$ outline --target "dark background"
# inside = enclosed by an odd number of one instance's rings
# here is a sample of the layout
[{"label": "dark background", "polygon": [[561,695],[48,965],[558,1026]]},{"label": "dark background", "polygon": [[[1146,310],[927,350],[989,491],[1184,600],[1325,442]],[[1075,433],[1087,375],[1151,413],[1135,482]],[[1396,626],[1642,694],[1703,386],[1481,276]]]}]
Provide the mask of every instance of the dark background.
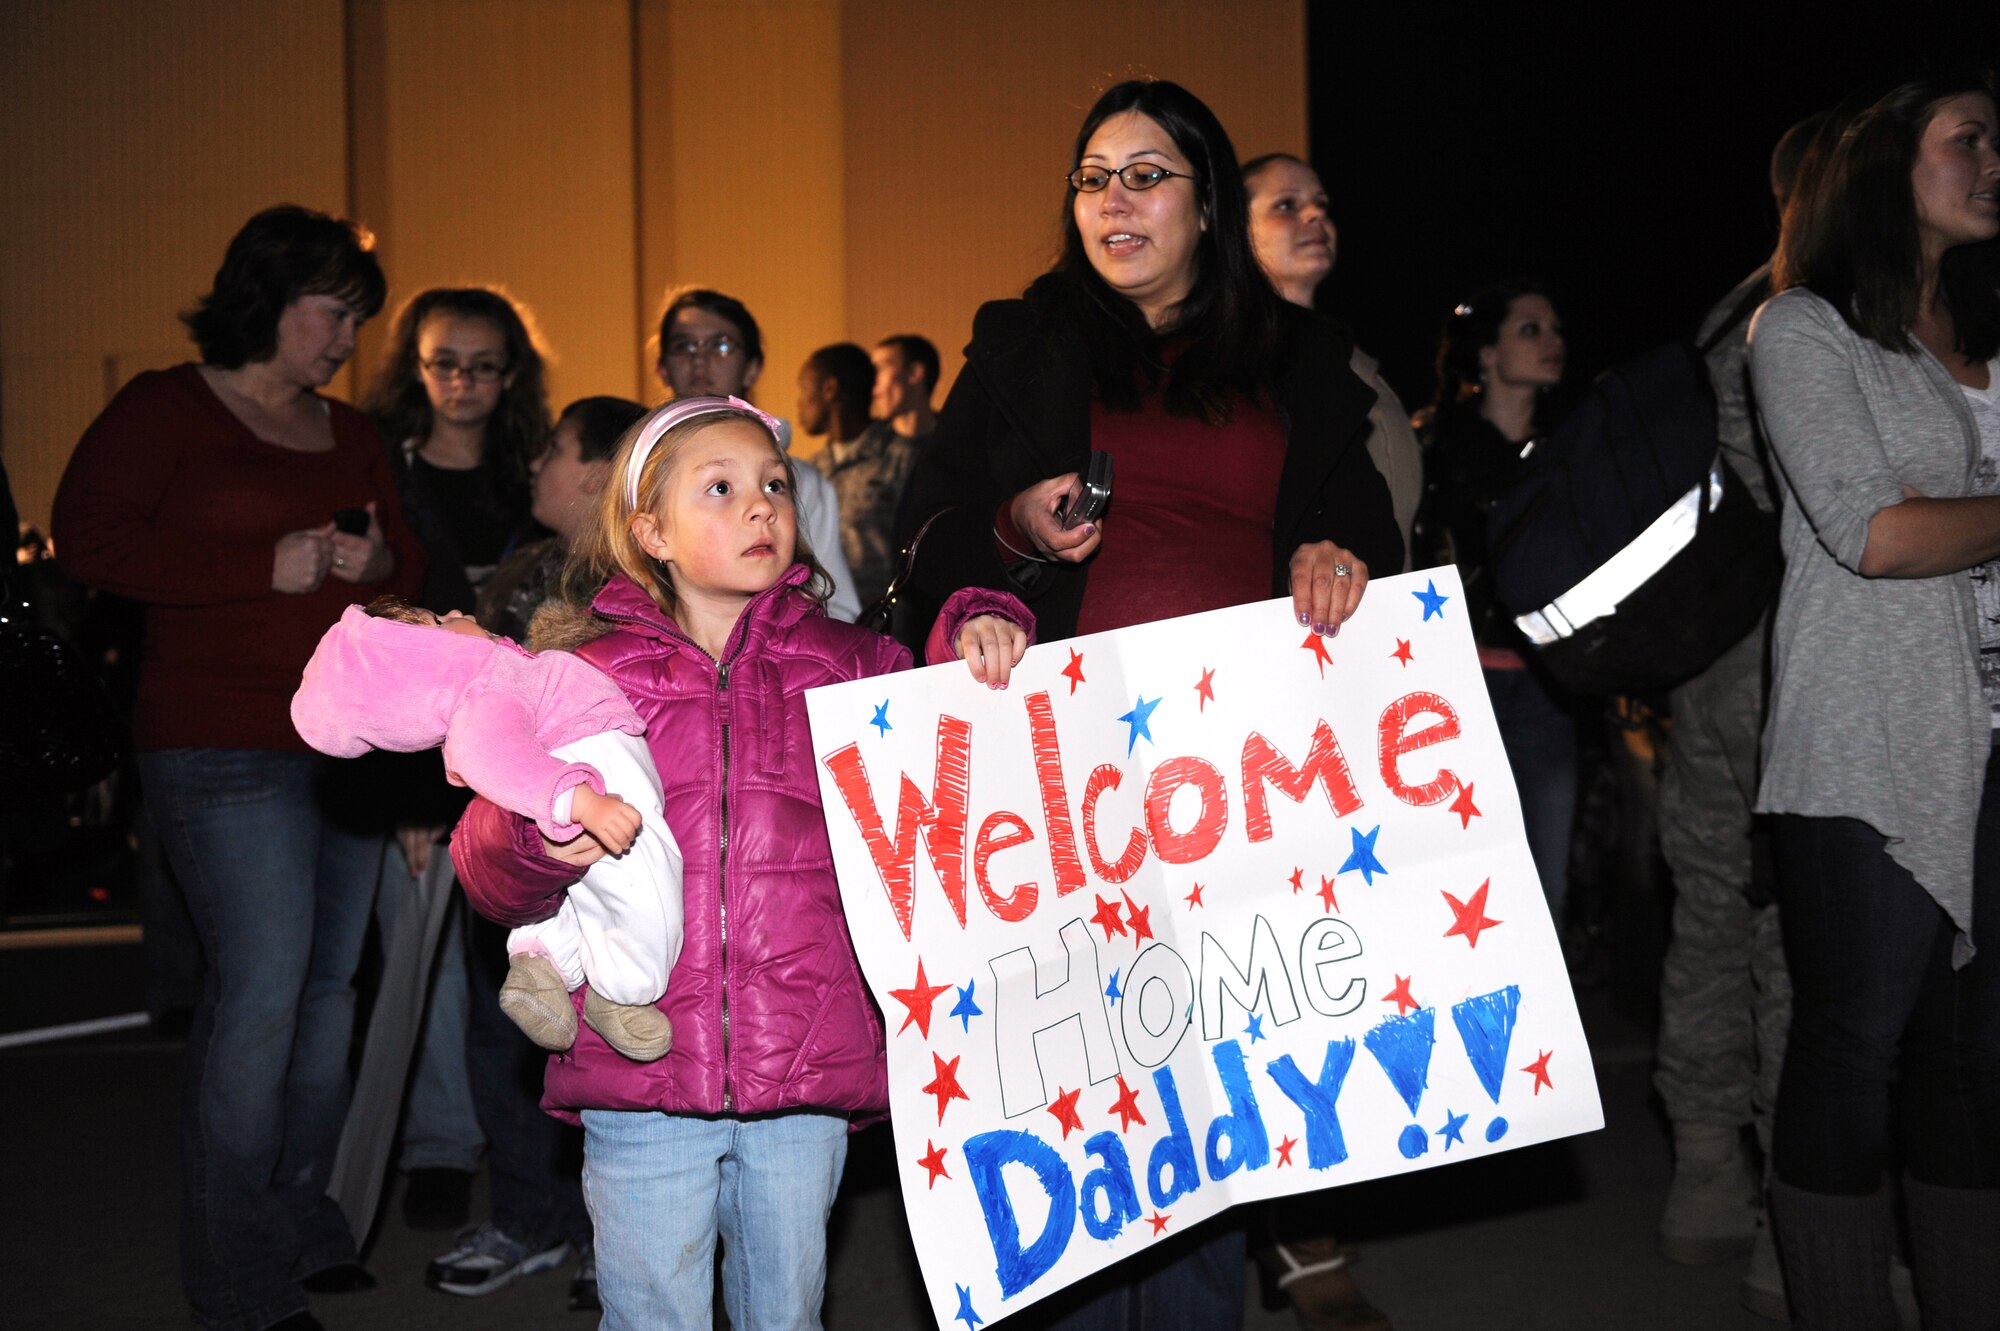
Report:
[{"label": "dark background", "polygon": [[[1319,308],[1349,323],[1413,410],[1431,397],[1434,342],[1444,311],[1488,281],[1525,272],[1552,282],[1569,342],[1572,388],[1608,365],[1692,331],[1704,313],[1773,249],[1778,225],[1767,182],[1770,151],[1785,128],[1897,65],[1932,56],[2000,61],[2000,2],[1872,5],[1609,3],[1593,5],[1395,4],[1393,0],[1345,0],[1308,5],[1312,158],[1328,189],[1339,234],[1337,267],[1319,294]],[[1264,149],[1238,143],[1245,158]]]}]

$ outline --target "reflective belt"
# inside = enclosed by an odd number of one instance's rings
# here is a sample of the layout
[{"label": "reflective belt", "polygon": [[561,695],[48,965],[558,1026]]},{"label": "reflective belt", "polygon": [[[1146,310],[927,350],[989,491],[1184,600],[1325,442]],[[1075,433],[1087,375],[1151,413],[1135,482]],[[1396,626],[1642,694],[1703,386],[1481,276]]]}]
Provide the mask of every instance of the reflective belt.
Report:
[{"label": "reflective belt", "polygon": [[1713,512],[1722,498],[1723,464],[1718,456],[1705,480],[1699,482],[1660,515],[1643,532],[1568,591],[1541,609],[1516,617],[1515,623],[1534,646],[1545,646],[1571,636],[1598,619],[1617,613],[1618,605],[1644,585],[1691,542],[1699,524],[1703,490],[1708,492],[1707,510]]}]

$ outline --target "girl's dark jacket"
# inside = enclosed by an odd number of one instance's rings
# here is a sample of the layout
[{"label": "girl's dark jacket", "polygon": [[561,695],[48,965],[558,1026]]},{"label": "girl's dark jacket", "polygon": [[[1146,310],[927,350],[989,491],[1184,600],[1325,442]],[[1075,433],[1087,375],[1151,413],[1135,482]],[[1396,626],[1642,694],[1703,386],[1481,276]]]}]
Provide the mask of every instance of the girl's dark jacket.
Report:
[{"label": "girl's dark jacket", "polygon": [[[967,360],[944,406],[936,432],[912,480],[911,527],[942,511],[922,537],[911,578],[917,602],[938,605],[958,587],[980,586],[1017,592],[1034,607],[1042,642],[1073,636],[1089,573],[1089,563],[1002,563],[994,537],[995,512],[1004,501],[1039,481],[1086,468],[1090,451],[1091,373],[1082,335],[1051,312],[1060,306],[1053,278],[1044,277],[1021,299],[988,302],[976,314]],[[1289,594],[1289,561],[1299,545],[1328,540],[1355,552],[1374,571],[1400,570],[1404,550],[1386,485],[1368,457],[1364,438],[1375,393],[1348,368],[1352,344],[1341,326],[1284,303],[1281,348],[1271,381],[1271,395],[1285,425],[1287,444],[1273,524],[1272,596]],[[1107,537],[1116,540],[1117,491],[1114,479]],[[1217,456],[1216,468],[1231,466],[1231,458]]]}]

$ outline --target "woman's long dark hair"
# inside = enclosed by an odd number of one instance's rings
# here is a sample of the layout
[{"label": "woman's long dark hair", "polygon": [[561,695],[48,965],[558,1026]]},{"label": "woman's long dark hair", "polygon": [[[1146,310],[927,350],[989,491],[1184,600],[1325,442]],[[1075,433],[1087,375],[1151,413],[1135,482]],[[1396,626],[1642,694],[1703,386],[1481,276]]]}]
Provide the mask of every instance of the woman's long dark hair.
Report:
[{"label": "woman's long dark hair", "polygon": [[[1801,285],[1830,302],[1857,333],[1894,352],[1914,354],[1910,330],[1920,314],[1921,246],[1911,174],[1926,126],[1941,102],[1966,93],[1997,95],[1991,69],[1927,71],[1897,83],[1883,94],[1857,96],[1829,117],[1806,154],[1800,177],[1785,211],[1773,277],[1774,291]],[[1992,240],[1948,249],[1939,266],[1939,295],[1954,320],[1959,352],[1975,362],[1991,359],[2000,349],[2000,255]]]},{"label": "woman's long dark hair", "polygon": [[[1068,315],[1084,335],[1098,397],[1113,410],[1136,410],[1143,396],[1165,382],[1164,405],[1170,413],[1218,424],[1228,420],[1233,398],[1258,396],[1270,386],[1280,339],[1278,299],[1254,257],[1249,240],[1246,197],[1233,146],[1223,127],[1206,105],[1180,85],[1162,80],[1134,80],[1115,85],[1098,99],[1079,129],[1071,161],[1078,165],[1093,135],[1107,119],[1134,111],[1158,123],[1192,165],[1201,217],[1207,222],[1194,251],[1195,279],[1171,326],[1154,332],[1137,306],[1113,290],[1092,267],[1074,216],[1075,189],[1064,192],[1062,256],[1037,290],[1061,290]],[[1160,344],[1168,338],[1187,345],[1166,375]]]},{"label": "woman's long dark hair", "polygon": [[511,382],[487,422],[479,466],[495,516],[507,517],[524,508],[530,461],[540,453],[552,428],[545,384],[544,358],[521,310],[508,296],[494,289],[478,288],[432,288],[415,296],[398,312],[381,366],[363,404],[390,448],[399,452],[404,439],[427,437],[432,425],[432,409],[418,361],[418,339],[424,323],[434,315],[483,320],[501,331]]},{"label": "woman's long dark hair", "polygon": [[1446,316],[1439,340],[1436,364],[1437,388],[1427,422],[1439,436],[1448,431],[1461,413],[1477,412],[1482,383],[1479,355],[1482,350],[1497,343],[1503,325],[1514,302],[1525,295],[1540,295],[1554,306],[1555,300],[1546,284],[1532,277],[1520,277],[1490,284],[1456,306]]}]

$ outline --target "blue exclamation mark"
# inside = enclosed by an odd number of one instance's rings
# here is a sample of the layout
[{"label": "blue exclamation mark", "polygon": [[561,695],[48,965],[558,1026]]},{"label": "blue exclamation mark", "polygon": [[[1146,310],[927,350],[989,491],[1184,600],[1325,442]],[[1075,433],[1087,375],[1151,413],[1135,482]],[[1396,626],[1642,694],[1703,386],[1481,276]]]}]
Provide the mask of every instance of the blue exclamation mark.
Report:
[{"label": "blue exclamation mark", "polygon": [[[1510,985],[1498,990],[1468,999],[1452,1007],[1452,1014],[1469,1059],[1482,1086],[1497,1107],[1499,1103],[1520,997],[1519,985]],[[1509,1130],[1506,1118],[1497,1115],[1486,1128],[1485,1137],[1488,1142],[1498,1141]]]},{"label": "blue exclamation mark", "polygon": [[[1434,1043],[1434,1009],[1425,1008],[1409,1014],[1386,1018],[1363,1036],[1363,1041],[1414,1116],[1427,1086],[1428,1068]],[[1428,1135],[1421,1126],[1412,1123],[1399,1136],[1398,1148],[1405,1157],[1414,1159],[1428,1150]]]}]

